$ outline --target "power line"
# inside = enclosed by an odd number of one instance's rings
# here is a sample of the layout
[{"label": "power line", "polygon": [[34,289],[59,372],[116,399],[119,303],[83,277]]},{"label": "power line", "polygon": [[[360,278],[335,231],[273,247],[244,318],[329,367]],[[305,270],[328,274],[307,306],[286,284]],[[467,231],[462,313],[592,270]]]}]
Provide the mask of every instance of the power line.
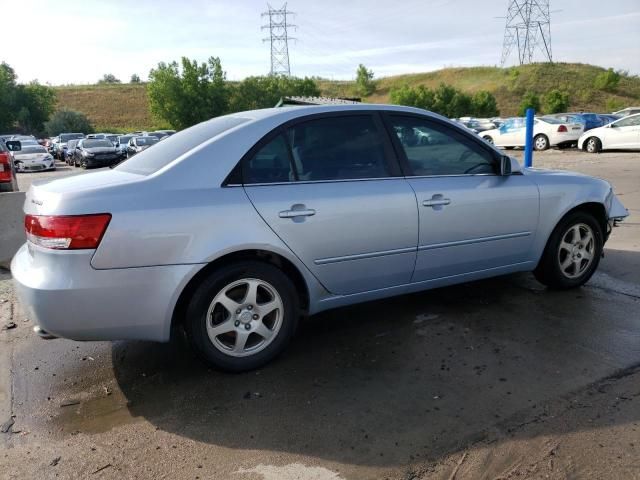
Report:
[{"label": "power line", "polygon": [[271,58],[271,75],[282,75],[291,76],[290,67],[288,41],[295,38],[288,36],[288,29],[297,27],[295,25],[288,23],[287,16],[292,16],[293,12],[287,10],[286,2],[280,9],[275,9],[268,4],[268,11],[261,14],[262,17],[268,17],[270,23],[262,26],[262,30],[269,29],[270,37],[262,40],[265,42],[270,42]]},{"label": "power line", "polygon": [[541,52],[545,61],[552,63],[552,59],[549,0],[510,0],[507,13],[501,61],[501,66],[505,65],[513,49],[517,48],[519,65],[533,62],[536,50]]}]

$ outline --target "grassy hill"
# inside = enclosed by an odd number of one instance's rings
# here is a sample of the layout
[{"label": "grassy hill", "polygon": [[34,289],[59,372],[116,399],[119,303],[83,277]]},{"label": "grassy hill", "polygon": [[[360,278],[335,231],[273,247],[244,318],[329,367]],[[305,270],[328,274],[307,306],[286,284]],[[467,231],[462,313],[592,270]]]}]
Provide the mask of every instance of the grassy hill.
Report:
[{"label": "grassy hill", "polygon": [[[448,68],[432,72],[411,74],[381,78],[377,80],[376,89],[373,94],[363,100],[367,102],[388,103],[390,89],[407,84],[411,86],[423,85],[433,88],[444,82],[469,93],[484,90],[491,92],[496,98],[502,116],[515,115],[524,92],[531,91],[541,95],[553,89],[564,90],[570,94],[571,110],[606,112],[627,106],[640,104],[640,78],[636,76],[623,76],[614,92],[606,92],[594,88],[595,77],[605,69],[590,65],[557,63],[553,64],[534,64],[508,68],[488,67]],[[76,110],[86,114],[98,130],[124,130],[147,129],[160,127],[150,116],[144,84],[118,84],[112,85],[69,86],[57,87],[58,107]],[[356,96],[354,82],[319,80],[320,88],[324,96]]]}]

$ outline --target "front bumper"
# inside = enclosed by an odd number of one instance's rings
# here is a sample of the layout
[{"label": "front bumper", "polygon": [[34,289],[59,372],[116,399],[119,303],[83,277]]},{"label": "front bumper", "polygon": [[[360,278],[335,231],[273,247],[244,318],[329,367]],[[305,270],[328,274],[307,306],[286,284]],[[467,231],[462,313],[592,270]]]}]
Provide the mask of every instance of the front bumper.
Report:
[{"label": "front bumper", "polygon": [[164,341],[169,340],[172,314],[179,295],[189,279],[202,266],[198,265],[178,265],[120,269],[96,270],[90,264],[94,250],[57,251],[45,249],[26,242],[12,259],[11,268],[17,295],[27,315],[37,327],[49,335],[77,340],[107,340],[130,339]]}]

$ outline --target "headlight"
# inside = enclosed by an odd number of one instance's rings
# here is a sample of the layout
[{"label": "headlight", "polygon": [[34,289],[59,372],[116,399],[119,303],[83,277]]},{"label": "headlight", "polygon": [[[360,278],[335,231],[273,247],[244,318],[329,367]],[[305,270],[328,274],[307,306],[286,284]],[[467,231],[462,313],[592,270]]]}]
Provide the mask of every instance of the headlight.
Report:
[{"label": "headlight", "polygon": [[94,154],[86,151],[83,151],[83,156],[88,157],[94,157]]}]

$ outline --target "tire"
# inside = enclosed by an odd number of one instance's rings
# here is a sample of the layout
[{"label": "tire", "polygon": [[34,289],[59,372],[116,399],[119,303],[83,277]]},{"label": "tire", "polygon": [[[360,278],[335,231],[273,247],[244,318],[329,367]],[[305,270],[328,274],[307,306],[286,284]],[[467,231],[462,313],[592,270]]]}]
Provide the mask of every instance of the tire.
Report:
[{"label": "tire", "polygon": [[543,134],[539,134],[534,137],[533,141],[534,145],[534,149],[537,151],[543,151],[548,149],[549,147],[549,141],[547,136]]},{"label": "tire", "polygon": [[[218,369],[231,372],[241,372],[257,368],[271,361],[283,351],[291,339],[296,329],[300,313],[298,296],[295,288],[288,276],[275,266],[257,261],[243,261],[226,266],[214,272],[197,286],[187,306],[184,324],[187,337],[195,353],[207,364]],[[278,306],[266,314],[261,311],[269,302]],[[249,285],[253,285],[257,294],[253,300],[246,297],[251,295]],[[238,338],[245,338],[246,344],[242,345]]]},{"label": "tire", "polygon": [[578,210],[567,215],[560,221],[550,236],[541,259],[534,272],[536,279],[548,287],[555,289],[567,289],[581,286],[586,283],[597,269],[602,253],[604,244],[602,227],[593,215],[587,212]]},{"label": "tire", "polygon": [[584,145],[584,149],[589,153],[598,153],[600,152],[602,148],[602,144],[599,138],[595,137],[590,137],[585,141]]},{"label": "tire", "polygon": [[16,173],[18,172],[22,172],[22,168],[23,162],[19,161],[14,163]]},{"label": "tire", "polygon": [[494,144],[492,137],[487,135],[488,136],[483,136],[483,139],[488,143],[492,145]]},{"label": "tire", "polygon": [[80,167],[84,170],[86,170],[88,167],[86,160],[81,160],[80,163]]}]

